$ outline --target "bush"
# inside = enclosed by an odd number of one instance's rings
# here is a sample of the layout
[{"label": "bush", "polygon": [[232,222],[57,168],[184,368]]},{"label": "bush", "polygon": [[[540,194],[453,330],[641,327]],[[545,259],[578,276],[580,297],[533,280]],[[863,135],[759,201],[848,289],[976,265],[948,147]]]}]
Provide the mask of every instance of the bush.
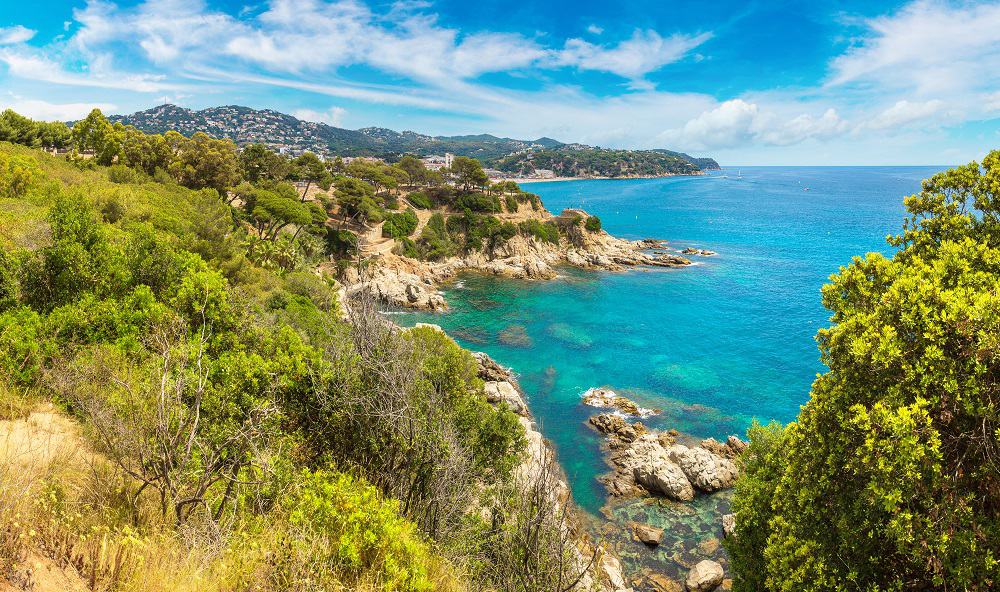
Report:
[{"label": "bush", "polygon": [[597,232],[601,230],[601,221],[599,217],[595,216],[591,216],[586,219],[584,225],[585,229],[590,232]]},{"label": "bush", "polygon": [[507,211],[510,213],[516,213],[519,208],[519,203],[517,197],[514,195],[506,195],[504,199]]},{"label": "bush", "polygon": [[416,207],[420,209],[424,209],[428,210],[433,208],[433,204],[430,198],[424,192],[414,192],[407,195],[407,199]]},{"label": "bush", "polygon": [[474,193],[463,193],[458,196],[454,203],[454,207],[458,209],[467,209],[473,212],[482,213],[499,213],[502,209],[499,199],[495,196],[488,196],[485,194],[476,192]]},{"label": "bush", "polygon": [[761,458],[752,457],[737,492],[736,509],[749,523],[739,529],[759,530],[731,547],[737,590],[995,590],[1000,581],[1000,414],[997,345],[1000,310],[997,286],[1000,275],[1000,192],[1000,151],[993,151],[980,164],[974,162],[923,181],[922,192],[904,199],[909,215],[901,234],[888,240],[897,250],[891,259],[875,252],[856,259],[840,270],[822,290],[823,304],[832,312],[831,326],[818,332],[821,358],[829,370],[814,381],[809,401],[781,437],[757,432]]},{"label": "bush", "polygon": [[364,582],[388,591],[421,591],[433,589],[427,573],[429,550],[412,523],[400,517],[398,501],[383,499],[375,488],[362,481],[341,473],[320,470],[313,472],[304,472],[294,486],[294,492],[287,503],[290,546],[288,555],[278,558],[275,568],[281,575],[282,589],[297,589],[306,582],[331,585],[339,583],[354,585]]},{"label": "bush", "polygon": [[121,164],[117,164],[109,167],[107,171],[108,179],[112,182],[118,184],[140,184],[149,180],[149,177],[144,173],[140,171]]},{"label": "bush", "polygon": [[385,237],[397,239],[408,237],[415,231],[418,224],[418,218],[413,210],[407,210],[406,212],[400,213],[389,213],[386,217],[381,234]]},{"label": "bush", "polygon": [[560,236],[558,226],[553,222],[542,222],[536,219],[529,219],[518,224],[518,229],[523,235],[536,238],[539,240],[553,244],[558,244]]}]

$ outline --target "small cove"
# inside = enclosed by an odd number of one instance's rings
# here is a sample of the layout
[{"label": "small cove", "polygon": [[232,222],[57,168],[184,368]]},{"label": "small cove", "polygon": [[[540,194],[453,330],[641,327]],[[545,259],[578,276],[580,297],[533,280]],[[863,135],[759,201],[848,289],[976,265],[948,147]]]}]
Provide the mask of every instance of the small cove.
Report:
[{"label": "small cove", "polygon": [[580,395],[590,387],[607,386],[645,406],[663,409],[663,414],[643,421],[653,428],[678,430],[699,437],[742,434],[753,419],[791,421],[807,398],[812,380],[823,369],[814,340],[815,331],[828,324],[828,314],[820,303],[820,288],[850,257],[872,251],[890,252],[883,238],[898,231],[904,216],[902,197],[919,190],[919,181],[946,167],[777,168],[759,167],[695,177],[612,181],[578,181],[528,185],[525,189],[539,193],[550,212],[577,206],[601,217],[606,231],[627,238],[663,238],[677,249],[690,246],[718,251],[718,257],[694,257],[698,265],[683,269],[636,269],[620,273],[598,272],[562,267],[556,280],[531,282],[466,273],[443,287],[451,309],[445,314],[405,313],[393,316],[403,326],[423,321],[439,324],[465,347],[486,352],[516,372],[543,434],[554,443],[578,504],[596,517],[610,511],[622,522],[625,516],[669,527],[668,540],[654,553],[634,545],[626,533],[608,532],[629,568],[650,566],[675,577],[698,544],[722,532],[714,516],[729,503],[726,496],[700,500],[688,509],[667,504],[631,503],[606,508],[606,495],[597,477],[607,471],[600,452],[601,439],[585,422],[598,411],[580,403]]}]

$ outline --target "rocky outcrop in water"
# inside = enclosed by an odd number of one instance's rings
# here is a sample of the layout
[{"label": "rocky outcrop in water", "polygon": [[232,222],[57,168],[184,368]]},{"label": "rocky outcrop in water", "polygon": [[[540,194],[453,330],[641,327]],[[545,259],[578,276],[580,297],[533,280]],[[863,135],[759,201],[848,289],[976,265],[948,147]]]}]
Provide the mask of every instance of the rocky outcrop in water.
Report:
[{"label": "rocky outcrop in water", "polygon": [[[391,252],[380,253],[370,259],[366,277],[362,277],[353,269],[345,274],[344,279],[350,293],[367,288],[378,298],[393,306],[430,310],[443,310],[448,306],[436,286],[462,271],[475,271],[519,279],[550,279],[556,277],[555,266],[561,263],[587,268],[620,271],[636,266],[679,267],[690,265],[691,261],[681,256],[663,251],[659,253],[648,253],[651,244],[663,245],[663,241],[632,241],[616,238],[602,230],[597,232],[578,232],[571,240],[564,237],[559,244],[548,243],[533,237],[518,235],[489,251],[478,251],[436,262],[422,261],[401,256]],[[546,213],[539,219],[550,220],[552,216]]]},{"label": "rocky outcrop in water", "polygon": [[722,566],[717,562],[709,560],[703,560],[695,565],[690,571],[685,582],[686,589],[691,592],[710,592],[718,587],[723,582],[724,576],[724,571]]},{"label": "rocky outcrop in water", "polygon": [[603,414],[589,418],[589,423],[607,437],[608,461],[614,470],[602,479],[611,494],[618,497],[650,494],[664,496],[675,501],[692,501],[697,492],[709,493],[731,487],[740,473],[734,459],[746,445],[734,435],[724,445],[713,439],[707,439],[700,445],[687,446],[676,442],[677,432],[649,432],[642,423],[631,424],[618,415]]},{"label": "rocky outcrop in water", "polygon": [[[478,365],[478,375],[484,382],[484,390],[488,402],[495,406],[505,406],[513,411],[524,429],[527,442],[527,453],[524,461],[517,471],[518,478],[528,479],[542,471],[542,463],[552,455],[549,445],[538,430],[512,372],[499,364],[483,352],[474,352]],[[579,547],[575,561],[582,566],[588,565],[589,553],[597,553],[596,560],[580,583],[582,589],[603,592],[633,592],[627,585],[619,559],[607,548],[594,549],[582,536],[573,535],[579,537]],[[557,483],[557,496],[552,502],[559,505],[572,504],[569,486],[562,476]]]},{"label": "rocky outcrop in water", "polygon": [[608,388],[590,388],[583,395],[583,403],[590,406],[607,409],[614,409],[626,415],[638,417],[646,417],[659,414],[661,410],[655,409],[643,408],[633,401],[623,396],[618,395],[616,392]]}]

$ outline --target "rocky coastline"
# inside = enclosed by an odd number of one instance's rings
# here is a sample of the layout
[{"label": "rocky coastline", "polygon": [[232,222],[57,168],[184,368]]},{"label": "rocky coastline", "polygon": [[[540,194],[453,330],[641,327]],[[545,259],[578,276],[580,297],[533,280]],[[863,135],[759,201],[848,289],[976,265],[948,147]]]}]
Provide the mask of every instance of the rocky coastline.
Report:
[{"label": "rocky coastline", "polygon": [[[640,421],[629,421],[639,416],[621,411],[638,408],[636,404],[618,395],[611,397],[605,394],[604,401],[614,401],[613,405],[601,405],[614,410],[589,417],[588,424],[605,437],[603,447],[610,472],[600,478],[611,497],[606,513],[616,528],[629,530],[634,541],[651,550],[659,547],[665,531],[640,519],[649,512],[639,511],[640,518],[622,519],[622,515],[612,509],[628,503],[643,505],[650,503],[683,507],[701,497],[719,494],[732,487],[739,475],[738,457],[745,451],[748,444],[733,434],[723,443],[713,438],[699,440],[673,430],[661,431],[651,430]],[[695,556],[688,562],[675,552],[672,556],[673,563],[685,566],[687,574],[683,581],[672,579],[651,569],[632,574],[633,581],[653,590],[664,591],[728,589],[732,582],[726,578],[722,558],[699,558]],[[732,514],[719,512],[709,518],[722,532],[723,536],[731,536],[735,526]],[[718,554],[720,546],[719,539],[710,537],[698,543],[697,552],[701,556]],[[642,554],[642,549],[633,549],[632,554]],[[618,536],[620,553],[623,538]]]},{"label": "rocky coastline", "polygon": [[[600,229],[596,232],[580,232],[570,240],[563,237],[557,245],[531,237],[517,235],[491,251],[478,251],[436,262],[423,261],[387,252],[370,258],[363,273],[354,268],[348,268],[343,277],[348,295],[366,289],[390,306],[437,311],[447,309],[447,303],[439,288],[440,284],[466,270],[519,279],[551,279],[557,276],[556,266],[566,264],[587,269],[618,271],[640,266],[674,268],[692,265],[691,260],[671,251],[665,240],[651,239],[634,241],[617,238]],[[575,215],[587,215],[580,210],[573,210]]]},{"label": "rocky coastline", "polygon": [[[555,458],[555,452],[538,430],[523,393],[512,371],[500,365],[483,352],[471,352],[478,363],[478,374],[483,383],[487,400],[491,405],[508,407],[517,417],[524,430],[527,441],[527,453],[523,462],[517,470],[515,478],[529,482],[545,471],[545,463]],[[627,585],[621,562],[612,549],[600,543],[595,543],[591,540],[581,512],[574,505],[566,477],[561,471],[555,478],[555,497],[552,501],[556,506],[556,514],[565,506],[570,517],[567,527],[571,538],[575,541],[575,563],[586,573],[580,582],[580,589],[597,592],[635,592]],[[438,325],[419,323],[417,327],[428,327],[444,332]]]}]

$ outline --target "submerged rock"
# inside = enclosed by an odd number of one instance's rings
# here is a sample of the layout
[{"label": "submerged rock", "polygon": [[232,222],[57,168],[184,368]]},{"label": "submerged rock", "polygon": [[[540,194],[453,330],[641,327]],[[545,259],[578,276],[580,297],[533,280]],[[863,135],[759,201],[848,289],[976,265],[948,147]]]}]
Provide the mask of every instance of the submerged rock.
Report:
[{"label": "submerged rock", "polygon": [[690,571],[685,582],[687,590],[693,592],[710,592],[719,586],[722,582],[724,578],[724,571],[721,565],[717,562],[709,560],[703,560],[696,564]]},{"label": "submerged rock", "polygon": [[647,546],[654,547],[660,544],[664,531],[662,529],[639,523],[632,523],[633,533],[638,540]]}]

